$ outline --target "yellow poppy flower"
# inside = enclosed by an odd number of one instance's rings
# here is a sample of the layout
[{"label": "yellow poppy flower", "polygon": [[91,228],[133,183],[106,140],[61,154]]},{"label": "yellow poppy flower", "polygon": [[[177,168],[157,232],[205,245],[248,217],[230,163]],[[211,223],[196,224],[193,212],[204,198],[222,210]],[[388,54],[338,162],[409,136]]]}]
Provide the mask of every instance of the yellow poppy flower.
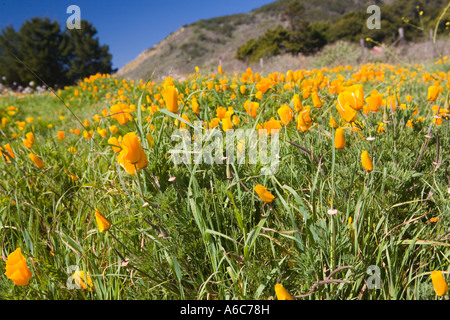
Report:
[{"label": "yellow poppy flower", "polygon": [[37,168],[41,169],[45,164],[39,157],[32,153],[31,154],[30,152],[29,157],[33,162],[36,166]]},{"label": "yellow poppy flower", "polygon": [[227,117],[222,119],[222,127],[225,132],[228,130],[231,130],[233,128],[232,121],[230,117]]},{"label": "yellow poppy flower", "polygon": [[109,129],[112,134],[114,134],[118,133],[119,130],[116,125],[111,125]]},{"label": "yellow poppy flower", "polygon": [[191,107],[194,113],[199,114],[200,112],[199,104],[196,98],[194,97],[192,98]]},{"label": "yellow poppy flower", "polygon": [[222,119],[226,117],[227,117],[227,109],[221,106],[217,108],[216,111],[217,118]]},{"label": "yellow poppy flower", "polygon": [[303,132],[307,131],[311,126],[312,124],[312,120],[310,116],[310,110],[308,106],[301,111],[300,112],[297,118],[297,129]]},{"label": "yellow poppy flower", "polygon": [[97,131],[101,137],[106,137],[107,135],[107,130],[105,129],[99,128],[101,127],[97,127]]},{"label": "yellow poppy flower", "polygon": [[26,135],[26,139],[23,139],[23,143],[24,145],[27,149],[31,149],[34,143],[34,136],[32,132],[28,132]]},{"label": "yellow poppy flower", "polygon": [[73,279],[74,279],[76,285],[80,288],[84,290],[89,286],[89,291],[93,291],[93,284],[92,279],[89,275],[89,273],[87,273],[87,284],[86,286],[86,279],[84,273],[84,271],[80,270],[82,271],[75,271],[73,275]]},{"label": "yellow poppy flower", "polygon": [[269,88],[270,88],[271,84],[270,80],[266,78],[262,78],[256,85],[256,89],[262,93],[261,95],[261,97],[263,93],[266,93]]},{"label": "yellow poppy flower", "polygon": [[280,117],[282,124],[286,126],[293,118],[293,111],[286,103],[279,108],[277,112]]},{"label": "yellow poppy flower", "polygon": [[148,161],[139,139],[137,135],[133,131],[125,135],[122,139],[121,145],[122,149],[118,156],[118,161],[121,166],[125,169],[127,173],[131,174],[135,174],[136,167],[139,171],[140,170],[146,167],[148,163]]},{"label": "yellow poppy flower", "polygon": [[178,92],[174,85],[170,86],[169,84],[162,92],[162,94],[167,110],[168,110],[173,113],[179,112],[178,111]]},{"label": "yellow poppy flower", "polygon": [[361,154],[361,160],[363,168],[367,171],[370,172],[373,170],[373,164],[369,154],[366,150],[363,150]]},{"label": "yellow poppy flower", "polygon": [[364,96],[363,89],[362,85],[358,84],[347,88],[343,91],[339,93],[336,108],[339,112],[342,118],[347,122],[351,122],[355,121],[356,117],[358,111],[362,109],[364,105]]},{"label": "yellow poppy flower", "polygon": [[73,146],[69,147],[68,149],[66,149],[74,155],[77,153],[76,147],[75,149]]},{"label": "yellow poppy flower", "polygon": [[28,285],[30,278],[31,280],[32,274],[28,268],[26,264],[26,258],[22,255],[20,247],[15,250],[15,251],[8,255],[6,262],[6,270],[5,275],[14,282],[15,285],[22,286]]},{"label": "yellow poppy flower", "polygon": [[263,201],[266,203],[268,203],[272,202],[275,197],[263,186],[261,185],[257,185],[254,189],[258,195],[261,199]]},{"label": "yellow poppy flower", "polygon": [[434,85],[428,88],[427,101],[436,101],[437,97],[438,97],[442,87]]},{"label": "yellow poppy flower", "polygon": [[89,131],[85,130],[83,132],[83,137],[87,140],[88,140],[92,139],[94,131],[92,130]]},{"label": "yellow poppy flower", "polygon": [[275,290],[276,294],[278,300],[295,300],[281,284],[277,283],[275,286]]},{"label": "yellow poppy flower", "polygon": [[0,147],[0,152],[1,154],[4,158],[7,163],[10,163],[10,157],[14,159],[15,157],[14,153],[9,143],[3,146],[3,148]]},{"label": "yellow poppy flower", "polygon": [[[182,121],[180,121],[177,119],[175,119],[174,122],[176,126],[180,125],[180,129],[185,129],[186,127],[186,123]],[[186,122],[190,122],[190,121],[187,115],[183,114],[182,116],[181,114],[181,118],[185,120]]]},{"label": "yellow poppy flower", "polygon": [[353,103],[350,105],[357,110],[359,110],[363,107],[364,103],[364,96],[363,87],[361,84],[357,84],[348,88],[353,94]]},{"label": "yellow poppy flower", "polygon": [[379,108],[382,104],[382,95],[377,93],[374,93],[365,99],[365,100],[368,106],[368,110],[374,112],[380,111],[379,110]]},{"label": "yellow poppy flower", "polygon": [[104,232],[109,230],[111,226],[111,222],[106,219],[102,214],[99,209],[95,208],[95,217],[98,228],[100,232]]},{"label": "yellow poppy flower", "polygon": [[109,145],[110,144],[114,152],[115,153],[119,153],[121,149],[120,144],[117,138],[116,137],[112,137],[107,141]]},{"label": "yellow poppy flower", "polygon": [[[271,117],[269,121],[265,122],[263,125],[263,129],[267,130],[267,134],[271,135],[273,133],[273,134],[277,134],[281,128],[281,125],[279,120],[277,120],[273,117]],[[273,129],[273,132],[272,131]]]},{"label": "yellow poppy flower", "polygon": [[339,126],[339,125],[333,116],[331,116],[329,123],[330,127],[335,128],[333,129],[337,129]]},{"label": "yellow poppy flower", "polygon": [[448,286],[443,276],[441,271],[438,271],[434,270],[431,275],[431,277],[433,285],[435,292],[438,296],[444,296],[448,291]]},{"label": "yellow poppy flower", "polygon": [[235,115],[233,115],[232,120],[233,124],[237,126],[238,125],[240,124],[240,120],[239,117],[238,117]]},{"label": "yellow poppy flower", "polygon": [[123,103],[119,102],[110,107],[110,114],[112,118],[116,119],[119,123],[119,124],[124,125],[128,123],[128,121],[129,121],[133,120],[130,114],[131,110],[128,105],[127,105]]},{"label": "yellow poppy flower", "polygon": [[343,149],[346,145],[346,143],[344,135],[344,131],[342,127],[338,127],[336,130],[335,135],[335,148],[338,149]]},{"label": "yellow poppy flower", "polygon": [[347,122],[351,122],[355,121],[357,114],[357,110],[352,107],[350,101],[352,101],[353,97],[352,92],[348,91],[344,91],[344,92],[339,93],[337,102],[336,107],[342,119],[346,121]]},{"label": "yellow poppy flower", "polygon": [[259,103],[257,102],[250,102],[250,100],[248,100],[244,103],[244,107],[247,112],[251,117],[255,118],[257,115],[257,110],[259,107]]},{"label": "yellow poppy flower", "polygon": [[75,134],[78,135],[80,135],[81,132],[80,129],[71,130],[73,129],[70,130],[70,131]]},{"label": "yellow poppy flower", "polygon": [[314,107],[319,109],[320,108],[321,108],[323,104],[319,97],[318,92],[315,90],[314,90],[311,95]]},{"label": "yellow poppy flower", "polygon": [[291,101],[293,103],[294,109],[297,112],[301,111],[303,108],[302,103],[300,99],[298,94],[294,94],[294,95]]}]

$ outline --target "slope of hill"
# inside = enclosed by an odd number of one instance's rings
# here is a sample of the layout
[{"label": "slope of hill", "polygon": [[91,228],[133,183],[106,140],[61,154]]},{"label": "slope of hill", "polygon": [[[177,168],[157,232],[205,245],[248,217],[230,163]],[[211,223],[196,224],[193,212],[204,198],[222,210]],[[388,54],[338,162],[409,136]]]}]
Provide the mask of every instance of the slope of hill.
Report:
[{"label": "slope of hill", "polygon": [[[126,65],[117,72],[117,76],[132,79],[143,79],[156,78],[163,75],[180,75],[193,72],[195,66],[200,66],[204,69],[215,69],[219,63],[230,71],[243,68],[244,64],[235,58],[237,49],[252,38],[256,38],[262,35],[268,30],[280,25],[286,26],[287,22],[283,20],[281,14],[289,0],[279,0],[256,9],[248,13],[225,16],[199,21],[181,28],[156,45],[142,52],[137,58]],[[347,12],[364,8],[374,1],[362,0],[303,0],[306,19],[312,21],[330,21]]]}]

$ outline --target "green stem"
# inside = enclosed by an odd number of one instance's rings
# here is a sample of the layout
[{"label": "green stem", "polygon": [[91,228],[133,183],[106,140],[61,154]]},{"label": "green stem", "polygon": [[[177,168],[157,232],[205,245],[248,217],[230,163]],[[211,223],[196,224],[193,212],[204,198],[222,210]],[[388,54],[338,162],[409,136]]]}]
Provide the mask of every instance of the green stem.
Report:
[{"label": "green stem", "polygon": [[144,195],[142,187],[140,181],[139,176],[139,172],[137,168],[136,164],[134,164],[136,177],[138,186],[141,194],[141,198],[143,202],[144,200]]},{"label": "green stem", "polygon": [[[433,36],[433,45],[435,48],[437,52],[438,50],[437,51],[436,45],[436,38],[438,27],[442,19],[446,13],[447,11],[450,7],[450,1],[449,3],[445,9],[444,9],[437,22],[435,28]],[[438,51],[438,56],[439,55],[441,59],[442,57],[442,56]]]},{"label": "green stem", "polygon": [[[332,184],[331,197],[331,209],[333,209],[334,203],[334,179],[335,157],[336,150],[335,145],[335,131],[333,127],[333,131],[332,152],[332,161],[331,180]],[[335,228],[334,217],[335,216],[331,215],[332,240],[331,247],[331,269],[334,269],[335,263],[335,251],[336,233]]]}]

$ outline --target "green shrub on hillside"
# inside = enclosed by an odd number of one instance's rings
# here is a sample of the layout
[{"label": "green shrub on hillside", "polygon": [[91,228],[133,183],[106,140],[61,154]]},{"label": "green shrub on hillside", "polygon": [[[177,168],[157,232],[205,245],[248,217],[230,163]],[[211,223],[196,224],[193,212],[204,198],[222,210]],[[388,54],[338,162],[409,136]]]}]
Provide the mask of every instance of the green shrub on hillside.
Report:
[{"label": "green shrub on hillside", "polygon": [[289,39],[290,36],[289,31],[280,26],[275,29],[268,30],[265,34],[257,39],[251,39],[245,44],[238,49],[237,54],[237,58],[243,60],[248,60],[252,62],[258,61],[260,58],[264,58],[272,56],[277,55],[286,51],[286,47],[284,45]]},{"label": "green shrub on hillside", "polygon": [[250,62],[256,62],[261,58],[265,58],[285,53],[297,54],[302,53],[306,55],[315,53],[327,44],[327,36],[328,24],[319,22],[313,23],[303,22],[297,26],[296,31],[291,31],[279,26],[277,28],[269,30],[262,36],[257,39],[251,39],[237,50],[237,58],[241,60],[247,60]]}]

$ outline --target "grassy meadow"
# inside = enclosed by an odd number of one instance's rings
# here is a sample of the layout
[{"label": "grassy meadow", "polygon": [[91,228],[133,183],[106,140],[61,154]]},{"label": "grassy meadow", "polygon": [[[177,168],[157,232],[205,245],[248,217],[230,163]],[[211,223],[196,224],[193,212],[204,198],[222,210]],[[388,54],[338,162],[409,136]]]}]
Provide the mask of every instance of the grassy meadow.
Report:
[{"label": "grassy meadow", "polygon": [[[432,281],[431,272],[439,270],[448,283],[450,270],[450,194],[449,60],[445,57],[429,65],[393,65],[370,63],[354,67],[350,66],[260,74],[251,70],[236,74],[229,70],[195,70],[184,78],[134,81],[98,74],[56,92],[49,91],[24,94],[5,92],[0,98],[0,148],[0,224],[1,252],[0,299],[54,300],[229,299],[267,300],[287,298],[311,300],[377,299],[381,300],[448,299],[444,281]],[[263,163],[197,164],[174,164],[170,152],[178,142],[170,138],[176,129],[192,131],[195,121],[202,121],[203,128],[224,132],[230,129],[277,129],[280,146],[278,171],[272,175],[262,175]],[[7,273],[7,258],[19,248],[20,266]],[[268,189],[260,194],[258,184]]]}]

